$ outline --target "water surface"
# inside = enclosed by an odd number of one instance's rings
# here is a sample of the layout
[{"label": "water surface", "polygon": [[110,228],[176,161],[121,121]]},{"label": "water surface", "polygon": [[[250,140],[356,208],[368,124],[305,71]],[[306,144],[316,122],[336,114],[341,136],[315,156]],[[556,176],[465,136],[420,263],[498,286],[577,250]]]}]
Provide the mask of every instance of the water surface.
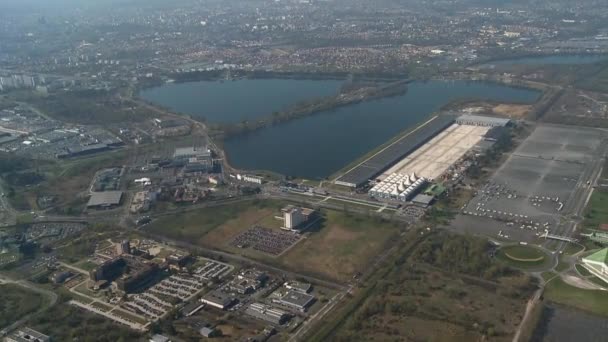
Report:
[{"label": "water surface", "polygon": [[590,64],[606,60],[608,60],[608,55],[548,55],[546,56],[540,56],[522,57],[499,60],[484,63],[483,66],[515,65],[571,65]]},{"label": "water surface", "polygon": [[228,139],[223,143],[231,165],[240,169],[269,170],[286,175],[317,179],[326,178],[371,150],[384,143],[405,129],[411,128],[425,120],[444,105],[456,99],[475,98],[506,102],[533,103],[538,97],[540,92],[519,88],[514,88],[487,82],[448,81],[411,82],[405,95],[360,103],[317,114]]},{"label": "water surface", "polygon": [[205,118],[208,122],[229,123],[235,123],[269,115],[273,112],[282,110],[301,101],[327,96],[335,95],[344,81],[337,80],[305,80],[283,79],[242,79],[231,81],[206,81],[168,84],[158,87],[143,90],[139,95],[145,100],[159,104],[173,111],[192,115],[199,118]]}]

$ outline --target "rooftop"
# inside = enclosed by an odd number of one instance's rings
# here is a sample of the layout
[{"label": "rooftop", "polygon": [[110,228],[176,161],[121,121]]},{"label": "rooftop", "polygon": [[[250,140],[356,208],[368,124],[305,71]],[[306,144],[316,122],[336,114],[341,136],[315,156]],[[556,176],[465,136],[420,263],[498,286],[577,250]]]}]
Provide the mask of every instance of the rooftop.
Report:
[{"label": "rooftop", "polygon": [[280,300],[284,303],[300,307],[305,307],[309,305],[314,299],[314,297],[310,295],[299,292],[294,290],[289,290]]},{"label": "rooftop", "polygon": [[118,205],[119,205],[123,195],[122,191],[105,191],[103,192],[92,192],[91,196],[87,205],[88,207]]},{"label": "rooftop", "polygon": [[210,156],[210,151],[205,147],[178,147],[180,148],[176,148],[174,154],[174,158],[186,157],[193,156]]},{"label": "rooftop", "polygon": [[46,342],[51,340],[50,337],[43,334],[37,331],[27,327],[25,327],[17,330],[11,334],[9,340],[17,341],[22,342],[20,341],[37,342]]},{"label": "rooftop", "polygon": [[490,124],[500,126],[504,126],[508,125],[511,121],[510,119],[494,117],[487,116],[475,115],[465,114],[457,118],[457,122],[465,121],[468,122],[477,122]]},{"label": "rooftop", "polygon": [[162,335],[158,334],[155,334],[157,335],[153,335],[150,339],[150,342],[170,342],[169,338],[166,337]]}]

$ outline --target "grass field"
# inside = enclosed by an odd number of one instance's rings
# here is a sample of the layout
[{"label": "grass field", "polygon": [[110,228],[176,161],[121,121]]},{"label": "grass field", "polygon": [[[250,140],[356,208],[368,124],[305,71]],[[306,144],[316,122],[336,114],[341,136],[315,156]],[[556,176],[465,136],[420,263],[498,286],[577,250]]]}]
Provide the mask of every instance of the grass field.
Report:
[{"label": "grass field", "polygon": [[562,260],[561,256],[557,265],[555,268],[555,271],[558,272],[562,272],[568,269],[571,265],[568,263]]},{"label": "grass field", "polygon": [[524,269],[540,266],[547,262],[547,256],[543,251],[537,248],[529,246],[516,245],[514,246],[508,246],[500,249],[497,254],[497,258],[511,266]]},{"label": "grass field", "polygon": [[542,278],[545,282],[555,277],[557,274],[551,271],[546,271],[548,272],[543,272],[541,275]]},{"label": "grass field", "polygon": [[373,258],[381,253],[389,240],[397,235],[399,230],[397,225],[380,221],[360,215],[353,215],[331,210],[325,212],[325,220],[317,231],[307,234],[305,239],[299,243],[280,258],[281,262],[293,269],[301,270],[310,273],[319,273],[338,280],[346,280],[351,278],[354,273],[363,271]]},{"label": "grass field", "polygon": [[[163,217],[152,222],[147,228],[150,232],[178,240],[207,245],[220,243],[234,232],[247,228],[258,220],[263,218],[280,206],[279,202],[269,201],[247,201],[243,202],[215,207],[210,207],[184,213]],[[208,236],[205,235],[221,227],[218,233],[216,232]]]},{"label": "grass field", "polygon": [[580,264],[576,264],[575,267],[578,272],[583,276],[589,276],[593,274]]},{"label": "grass field", "polygon": [[592,228],[596,229],[600,224],[604,223],[608,223],[608,192],[600,191],[595,190],[592,195],[588,204],[585,210],[583,225],[587,228]]},{"label": "grass field", "polygon": [[600,278],[596,276],[591,276],[593,277],[589,277],[588,280],[596,284],[597,285],[601,286],[605,288],[608,287],[608,283],[607,283]]},{"label": "grass field", "polygon": [[0,285],[0,327],[4,327],[16,321],[25,315],[33,313],[43,306],[44,300],[38,293],[32,292],[18,286],[10,284]]},{"label": "grass field", "polygon": [[565,247],[564,252],[564,254],[569,255],[573,255],[582,251],[586,248],[582,245],[577,243],[576,244],[572,243],[570,243]]},{"label": "grass field", "polygon": [[555,278],[546,285],[544,295],[546,299],[561,304],[573,307],[596,314],[604,316],[608,316],[608,292],[596,290],[584,290],[568,285],[559,278]]},{"label": "grass field", "polygon": [[174,216],[167,216],[153,222],[148,228],[150,232],[171,238],[244,255],[259,260],[287,267],[294,270],[337,280],[349,280],[357,271],[363,271],[375,256],[379,255],[391,238],[397,236],[400,230],[398,225],[363,215],[349,214],[331,210],[323,211],[324,218],[319,226],[306,233],[302,240],[277,258],[252,249],[240,249],[229,244],[235,237],[255,224],[272,229],[279,229],[282,225],[282,221],[274,218],[281,215],[280,208],[285,204],[277,201],[250,201],[231,205],[203,209]]}]

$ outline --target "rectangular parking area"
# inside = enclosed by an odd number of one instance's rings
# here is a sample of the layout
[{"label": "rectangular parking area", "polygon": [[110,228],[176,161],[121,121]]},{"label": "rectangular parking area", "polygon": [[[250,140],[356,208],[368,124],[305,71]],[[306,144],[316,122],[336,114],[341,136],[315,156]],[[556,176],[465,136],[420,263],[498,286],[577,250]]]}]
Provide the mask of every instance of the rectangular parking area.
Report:
[{"label": "rectangular parking area", "polygon": [[547,125],[537,126],[534,132],[525,140],[485,185],[478,190],[475,196],[463,209],[463,213],[473,217],[477,216],[480,223],[488,219],[505,223],[494,227],[511,233],[504,233],[513,235],[512,228],[530,231],[538,236],[546,230],[554,234],[560,226],[560,216],[568,214],[568,205],[581,196],[581,189],[588,186],[587,182],[592,172],[598,166],[595,162],[603,157],[605,146],[603,132],[592,128],[570,127]]},{"label": "rectangular parking area", "polygon": [[255,250],[273,255],[279,255],[299,241],[302,237],[297,233],[259,227],[253,227],[238,235],[230,244],[239,248],[247,248],[251,247]]}]

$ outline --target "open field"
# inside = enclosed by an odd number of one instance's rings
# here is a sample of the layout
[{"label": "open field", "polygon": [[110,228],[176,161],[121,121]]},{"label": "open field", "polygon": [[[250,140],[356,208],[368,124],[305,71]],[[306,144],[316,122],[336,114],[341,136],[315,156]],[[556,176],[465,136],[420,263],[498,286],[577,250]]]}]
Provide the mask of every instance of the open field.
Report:
[{"label": "open field", "polygon": [[552,280],[546,285],[544,295],[547,300],[576,308],[596,314],[604,316],[608,316],[608,292],[597,290],[585,290],[574,287],[567,284],[558,277]]},{"label": "open field", "polygon": [[500,249],[497,253],[496,257],[510,266],[520,269],[537,268],[546,264],[549,260],[546,254],[539,249],[533,247],[523,246],[509,246]]},{"label": "open field", "polygon": [[529,114],[532,107],[531,105],[506,104],[505,104],[499,104],[492,108],[493,113],[499,115],[504,116],[515,119],[525,118]]},{"label": "open field", "polygon": [[29,324],[33,328],[52,336],[54,341],[95,341],[104,342],[127,341],[148,341],[135,332],[113,322],[100,315],[94,314],[65,303],[62,303],[55,306],[45,312],[35,316]]},{"label": "open field", "polygon": [[520,262],[532,262],[530,263],[538,262],[542,262],[546,257],[545,253],[541,250],[531,246],[515,245],[501,248],[501,253],[505,255],[508,259]]},{"label": "open field", "polygon": [[592,195],[588,204],[585,210],[583,224],[585,228],[597,229],[599,225],[604,223],[608,223],[608,192],[595,190]]},{"label": "open field", "polygon": [[250,201],[218,207],[207,208],[178,215],[163,217],[153,222],[147,229],[152,233],[174,239],[247,256],[262,261],[286,266],[290,269],[337,280],[349,280],[355,272],[363,271],[375,256],[379,255],[389,241],[399,233],[400,229],[399,225],[363,215],[352,214],[329,210],[322,210],[323,220],[304,235],[303,239],[279,255],[274,256],[249,248],[239,248],[231,244],[237,236],[255,225],[275,230],[279,229],[283,223],[274,216],[281,216],[280,209],[284,204],[276,201]]},{"label": "open field", "polygon": [[16,321],[25,315],[33,313],[43,306],[44,300],[39,293],[30,291],[18,286],[10,284],[0,285],[0,327],[3,328]]},{"label": "open field", "polygon": [[[221,244],[225,238],[231,237],[235,233],[247,228],[259,220],[267,216],[277,208],[278,202],[268,201],[245,201],[243,202],[214,207],[209,207],[183,213],[176,215],[165,216],[153,221],[146,229],[152,233],[175,239],[197,244],[212,245]],[[207,236],[211,231],[214,234]]]},{"label": "open field", "polygon": [[355,272],[362,271],[365,267],[375,256],[379,254],[391,236],[395,236],[399,231],[398,226],[390,223],[380,222],[364,216],[346,214],[331,210],[323,211],[324,219],[320,224],[304,235],[303,239],[282,254],[276,259],[272,260],[270,255],[250,249],[242,249],[230,245],[231,241],[254,224],[258,224],[263,227],[278,229],[282,222],[273,217],[279,214],[278,210],[264,209],[254,209],[241,212],[239,216],[228,221],[205,235],[201,240],[204,245],[211,246],[265,261],[286,265],[291,269],[338,280],[349,280]]},{"label": "open field", "polygon": [[112,166],[120,166],[124,164],[127,155],[124,149],[99,155],[90,157],[71,160],[65,160],[53,162],[49,162],[35,169],[43,175],[44,181],[34,186],[16,188],[16,195],[11,200],[16,207],[22,209],[37,208],[36,202],[37,195],[55,196],[57,200],[53,203],[62,213],[69,214],[73,214],[78,212],[83,209],[88,197],[88,190],[92,179],[96,172],[100,169]]},{"label": "open field", "polygon": [[589,271],[584,267],[580,264],[576,264],[575,267],[578,272],[583,276],[590,276],[593,274]]},{"label": "open field", "polygon": [[317,230],[305,235],[305,239],[288,251],[280,258],[281,262],[293,269],[300,270],[310,273],[319,273],[338,280],[349,280],[354,273],[364,271],[366,266],[378,255],[384,250],[384,246],[398,234],[399,228],[396,224],[381,222],[364,216],[350,215],[335,211],[324,211],[325,219]]}]

